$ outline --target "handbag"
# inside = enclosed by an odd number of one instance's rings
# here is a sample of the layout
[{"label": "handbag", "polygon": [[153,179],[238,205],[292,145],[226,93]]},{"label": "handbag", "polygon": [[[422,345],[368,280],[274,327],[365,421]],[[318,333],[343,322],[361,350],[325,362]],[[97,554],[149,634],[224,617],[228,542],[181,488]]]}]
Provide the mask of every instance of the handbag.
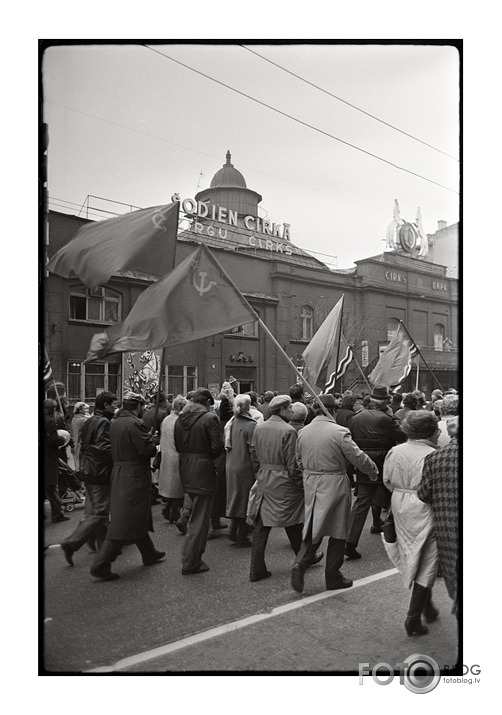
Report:
[{"label": "handbag", "polygon": [[385,542],[392,544],[396,542],[397,538],[394,519],[392,512],[390,507],[389,507],[383,526],[383,535]]},{"label": "handbag", "polygon": [[254,525],[258,514],[259,506],[258,508],[257,491],[257,481],[255,481],[252,486],[249,493],[248,500],[246,515],[246,522],[250,525]]}]

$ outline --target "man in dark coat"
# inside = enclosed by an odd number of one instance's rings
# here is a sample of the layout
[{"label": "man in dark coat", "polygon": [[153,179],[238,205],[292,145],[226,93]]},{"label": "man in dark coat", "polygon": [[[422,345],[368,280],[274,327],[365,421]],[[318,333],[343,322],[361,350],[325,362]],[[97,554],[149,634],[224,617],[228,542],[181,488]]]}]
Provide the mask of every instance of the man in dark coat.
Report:
[{"label": "man in dark coat", "polygon": [[355,444],[374,461],[378,468],[379,473],[377,481],[371,481],[368,476],[356,468],[356,478],[357,496],[352,509],[350,531],[346,544],[345,553],[349,559],[357,559],[362,557],[356,549],[370,507],[374,506],[373,515],[374,523],[372,529],[375,534],[381,530],[380,523],[375,523],[375,518],[379,521],[380,510],[388,507],[391,495],[383,483],[383,464],[388,451],[397,444],[406,441],[406,436],[399,426],[398,420],[387,411],[391,397],[386,387],[374,386],[367,408],[357,413],[349,421],[348,426]]},{"label": "man in dark coat", "polygon": [[73,554],[78,550],[90,539],[95,539],[99,549],[103,543],[108,529],[111,490],[110,481],[112,466],[112,459],[110,435],[110,420],[114,416],[117,405],[116,395],[110,392],[102,392],[96,397],[94,414],[83,423],[81,434],[81,459],[79,473],[86,486],[86,498],[90,506],[89,511],[71,535],[60,544],[68,565],[73,566]]},{"label": "man in dark coat", "polygon": [[202,559],[208,536],[214,497],[217,490],[217,473],[215,461],[224,451],[223,431],[217,415],[211,409],[214,399],[210,391],[200,387],[192,396],[190,401],[184,408],[180,414],[174,428],[175,446],[180,455],[180,476],[184,491],[192,501],[192,510],[188,521],[182,557],[182,575],[202,573],[210,569]]},{"label": "man in dark coat", "polygon": [[119,575],[111,572],[111,565],[126,544],[135,543],[141,554],[144,566],[152,565],[164,557],[165,553],[156,550],[148,532],[153,530],[151,511],[151,478],[150,459],[155,455],[156,447],[141,418],[145,400],[140,394],[126,393],[121,412],[112,422],[110,432],[111,449],[113,464],[111,482],[110,525],[105,539],[91,567],[91,575],[104,580],[114,580]]},{"label": "man in dark coat", "polygon": [[44,463],[44,479],[45,493],[50,502],[52,519],[53,523],[69,520],[69,517],[65,516],[62,509],[58,488],[59,472],[58,460],[59,456],[59,447],[63,446],[65,442],[65,437],[58,435],[55,418],[55,414],[57,405],[56,401],[52,399],[48,399],[43,402],[44,420],[44,445],[43,449]]},{"label": "man in dark coat", "polygon": [[303,424],[308,425],[314,419],[315,415],[313,407],[305,402],[304,391],[304,386],[300,384],[296,384],[292,386],[291,385],[289,393],[291,398],[291,403],[293,404],[298,402],[304,404],[307,409],[307,415]]}]

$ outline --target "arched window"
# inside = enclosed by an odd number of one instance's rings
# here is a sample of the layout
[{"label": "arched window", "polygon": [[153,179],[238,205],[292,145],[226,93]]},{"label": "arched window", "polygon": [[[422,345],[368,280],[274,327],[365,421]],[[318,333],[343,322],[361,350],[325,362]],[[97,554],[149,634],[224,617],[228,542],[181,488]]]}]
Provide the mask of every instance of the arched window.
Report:
[{"label": "arched window", "polygon": [[310,341],[313,337],[314,323],[314,310],[311,306],[303,305],[301,312],[301,339]]},{"label": "arched window", "polygon": [[120,321],[121,315],[121,297],[119,293],[109,288],[101,287],[91,290],[82,285],[71,286],[70,293],[70,320],[82,321],[96,323],[114,324]]},{"label": "arched window", "polygon": [[399,320],[395,318],[390,318],[387,322],[387,339],[390,343],[394,337],[399,327]]},{"label": "arched window", "polygon": [[441,324],[435,324],[434,329],[434,349],[437,351],[443,351],[444,347],[445,333],[445,326]]}]

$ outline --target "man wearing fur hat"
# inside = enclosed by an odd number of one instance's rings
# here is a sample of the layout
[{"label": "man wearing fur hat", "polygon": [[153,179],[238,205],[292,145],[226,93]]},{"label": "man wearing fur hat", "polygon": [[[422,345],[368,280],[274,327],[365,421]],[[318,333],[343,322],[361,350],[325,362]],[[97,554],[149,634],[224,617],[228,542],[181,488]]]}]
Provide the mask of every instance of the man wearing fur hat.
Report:
[{"label": "man wearing fur hat", "polygon": [[110,431],[111,453],[113,464],[111,479],[110,523],[106,537],[91,567],[91,575],[104,580],[113,580],[119,578],[118,574],[111,572],[111,565],[126,544],[135,543],[141,554],[144,566],[153,565],[165,556],[165,552],[156,550],[148,532],[153,530],[151,510],[151,486],[152,482],[150,460],[156,454],[156,446],[141,418],[145,401],[141,395],[129,392],[124,395],[121,412],[111,423]]},{"label": "man wearing fur hat", "polygon": [[349,532],[351,505],[351,491],[347,471],[348,461],[371,479],[378,479],[378,469],[374,461],[362,452],[352,439],[348,429],[337,424],[334,420],[337,399],[329,393],[318,397],[330,415],[325,414],[318,402],[314,405],[315,416],[311,424],[303,428],[298,435],[296,451],[298,465],[303,471],[303,480],[305,495],[305,519],[302,544],[291,573],[291,584],[296,591],[303,592],[305,569],[319,547],[324,536],[329,536],[325,570],[325,581],[327,591],[352,587],[352,580],[345,578],[340,571],[344,558],[345,541]]},{"label": "man wearing fur hat", "polygon": [[182,575],[205,573],[209,568],[202,559],[205,549],[209,531],[214,498],[217,491],[217,473],[215,461],[224,451],[223,431],[218,416],[209,409],[214,403],[214,398],[210,391],[204,388],[199,388],[193,394],[190,401],[182,410],[175,424],[174,431],[175,446],[180,455],[180,476],[184,492],[192,499],[192,510],[188,521],[182,557]]},{"label": "man wearing fur hat", "polygon": [[[302,475],[296,462],[295,454],[297,431],[289,424],[291,417],[291,398],[287,395],[277,395],[270,402],[271,418],[257,425],[253,437],[251,448],[260,466],[257,475],[257,494],[256,498],[258,513],[256,519],[251,554],[250,581],[258,581],[272,576],[265,563],[265,550],[271,527],[284,527],[293,550],[297,554],[301,546],[304,511],[304,499]],[[317,554],[309,565],[316,563],[322,558],[322,554]]]},{"label": "man wearing fur hat", "polygon": [[388,451],[397,444],[406,441],[406,436],[399,426],[398,420],[387,410],[391,397],[386,387],[382,386],[375,386],[370,396],[370,401],[365,409],[359,412],[351,418],[348,425],[354,441],[362,451],[374,461],[378,468],[378,479],[372,482],[366,474],[356,467],[356,478],[357,496],[352,509],[350,531],[345,548],[345,554],[350,559],[360,559],[361,555],[356,548],[365,523],[368,512],[373,506],[373,522],[372,533],[379,533],[381,528],[379,523],[375,523],[376,518],[380,522],[380,512],[382,508],[387,510],[390,500],[390,493],[383,483],[383,463]]}]

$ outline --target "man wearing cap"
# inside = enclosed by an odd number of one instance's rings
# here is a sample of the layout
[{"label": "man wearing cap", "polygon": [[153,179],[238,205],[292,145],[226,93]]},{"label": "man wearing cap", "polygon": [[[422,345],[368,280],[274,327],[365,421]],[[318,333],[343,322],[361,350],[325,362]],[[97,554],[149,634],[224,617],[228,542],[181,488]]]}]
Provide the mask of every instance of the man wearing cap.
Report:
[{"label": "man wearing cap", "polygon": [[[374,461],[378,468],[378,477],[377,481],[371,481],[365,473],[356,467],[356,479],[357,495],[351,514],[350,531],[345,548],[345,554],[350,559],[360,559],[361,555],[356,548],[365,523],[368,512],[371,506],[375,506],[374,517],[377,513],[379,518],[380,510],[388,508],[391,495],[383,483],[383,463],[388,452],[395,445],[406,441],[406,436],[399,426],[398,420],[387,411],[391,396],[385,386],[375,386],[370,396],[370,400],[366,408],[355,415],[351,418],[348,425],[354,441],[362,451]],[[381,530],[379,524],[373,524],[372,533],[377,533]]]},{"label": "man wearing cap", "polygon": [[319,547],[324,536],[329,537],[325,569],[325,581],[327,591],[352,587],[352,580],[345,578],[340,571],[344,557],[345,541],[349,533],[351,506],[351,490],[347,472],[347,462],[351,463],[375,481],[378,476],[378,468],[372,460],[362,452],[352,439],[349,430],[337,424],[334,420],[336,400],[330,393],[318,397],[331,417],[327,416],[317,402],[314,406],[315,415],[313,421],[299,432],[296,449],[297,463],[302,470],[305,496],[305,515],[302,544],[291,573],[291,585],[297,592],[303,592],[305,570]]},{"label": "man wearing cap", "polygon": [[217,474],[215,461],[224,451],[223,431],[218,416],[210,409],[214,402],[214,398],[210,391],[200,387],[192,396],[190,401],[182,410],[175,424],[174,431],[175,446],[180,455],[180,475],[184,492],[192,499],[192,510],[188,521],[182,556],[182,575],[205,573],[209,568],[202,559],[205,549],[209,531],[213,503],[217,488]]},{"label": "man wearing cap", "polygon": [[111,480],[110,525],[105,539],[95,558],[90,571],[93,576],[105,580],[115,580],[119,575],[111,572],[111,565],[119,554],[125,544],[135,543],[141,554],[144,566],[152,565],[164,557],[166,553],[156,550],[148,532],[153,530],[151,510],[151,476],[150,459],[156,454],[156,446],[141,418],[145,401],[141,395],[130,392],[124,395],[121,412],[111,423],[110,436],[113,465]]},{"label": "man wearing cap", "polygon": [[[296,462],[295,453],[297,435],[296,431],[289,423],[291,416],[291,398],[287,395],[277,395],[270,402],[271,415],[269,419],[257,425],[253,437],[251,448],[260,466],[257,475],[257,491],[256,500],[258,512],[256,519],[251,554],[250,581],[258,581],[272,576],[265,563],[265,550],[271,527],[284,527],[295,555],[300,550],[304,511],[304,499],[302,475]],[[310,565],[316,563],[322,558],[322,554],[317,554]]]}]

